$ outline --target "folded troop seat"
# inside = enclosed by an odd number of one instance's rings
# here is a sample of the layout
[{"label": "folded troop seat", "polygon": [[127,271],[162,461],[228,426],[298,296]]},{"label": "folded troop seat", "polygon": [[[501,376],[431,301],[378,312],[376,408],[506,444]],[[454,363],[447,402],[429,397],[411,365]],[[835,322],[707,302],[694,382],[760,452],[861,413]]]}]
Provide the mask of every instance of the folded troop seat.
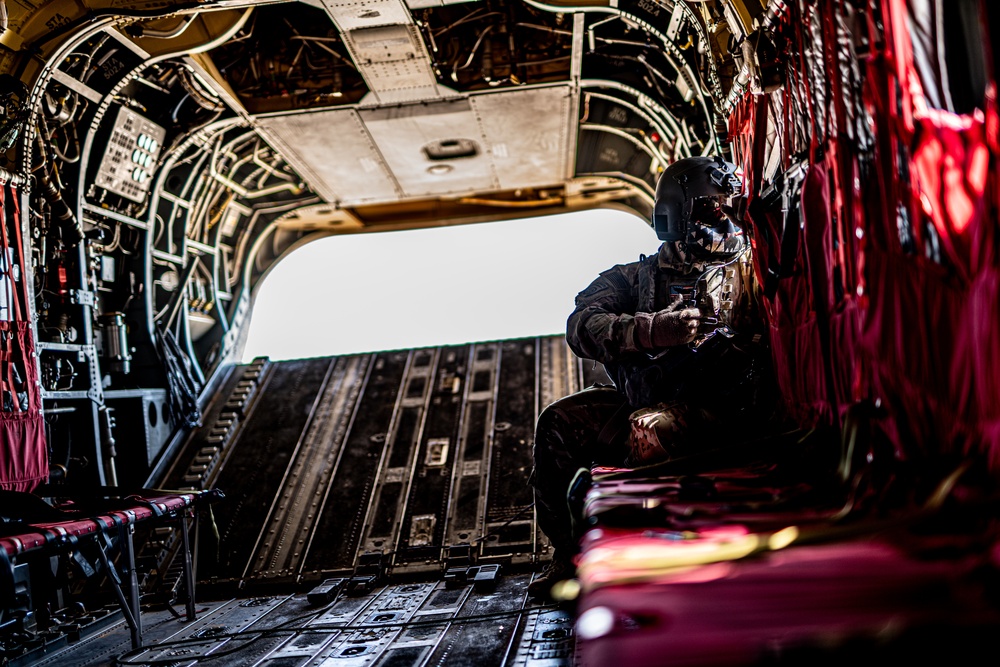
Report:
[{"label": "folded troop seat", "polygon": [[[194,576],[189,521],[196,518],[198,508],[221,499],[223,494],[216,490],[174,492],[143,489],[138,494],[106,487],[83,495],[65,496],[57,489],[38,488],[35,493],[0,491],[0,516],[0,592],[5,616],[0,622],[0,632],[20,632],[25,638],[24,618],[34,618],[36,610],[50,608],[52,599],[64,600],[57,591],[67,585],[67,578],[89,579],[103,573],[112,587],[119,608],[130,629],[133,648],[142,644],[142,627],[133,535],[138,526],[149,527],[173,522],[179,527],[187,619],[195,618]],[[42,641],[36,637],[27,643]]]}]

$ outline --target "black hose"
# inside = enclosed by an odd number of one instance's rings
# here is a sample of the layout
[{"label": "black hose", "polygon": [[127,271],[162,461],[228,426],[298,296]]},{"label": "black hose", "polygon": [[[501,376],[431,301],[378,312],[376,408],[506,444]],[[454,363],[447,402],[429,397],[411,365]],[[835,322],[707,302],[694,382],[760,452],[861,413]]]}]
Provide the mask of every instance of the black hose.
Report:
[{"label": "black hose", "polygon": [[43,195],[50,206],[54,217],[59,221],[65,236],[64,240],[73,247],[83,240],[84,234],[82,227],[72,210],[63,198],[58,188],[48,175],[43,173],[39,179]]}]

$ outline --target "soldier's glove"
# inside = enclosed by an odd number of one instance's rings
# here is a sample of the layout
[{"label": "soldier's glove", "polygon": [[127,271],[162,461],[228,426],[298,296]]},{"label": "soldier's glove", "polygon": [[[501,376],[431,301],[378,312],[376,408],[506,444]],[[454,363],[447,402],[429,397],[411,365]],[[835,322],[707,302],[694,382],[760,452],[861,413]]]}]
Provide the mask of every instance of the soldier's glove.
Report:
[{"label": "soldier's glove", "polygon": [[692,341],[697,335],[701,317],[700,311],[696,308],[687,307],[684,301],[678,300],[666,309],[650,314],[641,313],[636,315],[637,333],[637,341],[642,348],[662,348],[685,344]]}]

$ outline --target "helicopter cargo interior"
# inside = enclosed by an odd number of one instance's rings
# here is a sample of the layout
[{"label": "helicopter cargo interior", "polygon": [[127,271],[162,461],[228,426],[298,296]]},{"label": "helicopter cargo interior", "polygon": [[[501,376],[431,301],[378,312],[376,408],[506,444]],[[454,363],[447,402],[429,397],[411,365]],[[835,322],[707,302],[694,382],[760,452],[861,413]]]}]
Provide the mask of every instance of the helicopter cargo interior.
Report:
[{"label": "helicopter cargo interior", "polygon": [[[875,664],[887,661],[993,663],[1000,620],[997,465],[1000,460],[1000,121],[997,110],[997,5],[980,0],[0,0],[0,665],[478,666]],[[718,155],[742,167],[745,264],[767,351],[774,415],[769,431],[704,442],[688,454],[640,468],[594,468],[585,491],[568,497],[585,516],[575,578],[559,585],[554,604],[531,599],[527,588],[553,554],[536,521],[531,487],[533,427],[546,404],[609,378],[600,364],[574,355],[560,335],[305,359],[241,361],[257,288],[275,264],[317,238],[509,220],[604,208],[650,220],[658,175],[678,158]],[[352,284],[304,286],[318,291],[361,289]]]}]

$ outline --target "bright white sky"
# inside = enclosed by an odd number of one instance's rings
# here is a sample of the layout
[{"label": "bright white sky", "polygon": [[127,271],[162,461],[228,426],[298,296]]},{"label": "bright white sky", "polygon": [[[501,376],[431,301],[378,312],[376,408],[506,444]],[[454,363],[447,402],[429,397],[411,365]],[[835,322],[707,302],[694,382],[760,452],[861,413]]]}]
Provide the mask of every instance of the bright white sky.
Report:
[{"label": "bright white sky", "polygon": [[635,216],[619,211],[601,210],[509,221],[396,232],[359,234],[323,239],[302,247],[277,264],[259,287],[243,359],[245,363],[260,355],[282,360],[488,341],[565,333],[565,324],[576,295],[606,268],[638,259],[640,253],[653,254],[660,245],[650,225]]}]

